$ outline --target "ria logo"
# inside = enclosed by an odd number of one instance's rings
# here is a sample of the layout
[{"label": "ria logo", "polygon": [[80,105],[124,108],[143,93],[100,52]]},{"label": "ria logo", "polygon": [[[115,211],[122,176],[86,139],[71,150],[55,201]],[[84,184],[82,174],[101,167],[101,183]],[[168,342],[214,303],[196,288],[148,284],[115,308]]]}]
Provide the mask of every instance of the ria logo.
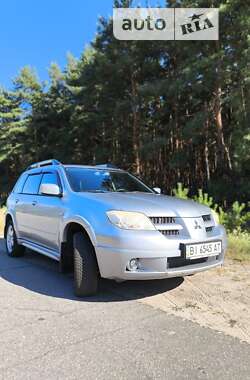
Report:
[{"label": "ria logo", "polygon": [[189,16],[189,19],[191,19],[191,22],[181,25],[183,35],[196,32],[210,28],[214,28],[214,26],[213,24],[207,16],[204,20],[200,18],[205,14],[202,13],[200,14],[194,14],[191,16]]},{"label": "ria logo", "polygon": [[199,224],[197,220],[194,221],[195,226],[194,224],[194,229],[202,229],[201,225]]},{"label": "ria logo", "polygon": [[175,21],[176,27],[175,34],[175,38],[179,40],[217,40],[219,37],[218,29],[219,31],[219,13],[217,8],[175,8]]}]

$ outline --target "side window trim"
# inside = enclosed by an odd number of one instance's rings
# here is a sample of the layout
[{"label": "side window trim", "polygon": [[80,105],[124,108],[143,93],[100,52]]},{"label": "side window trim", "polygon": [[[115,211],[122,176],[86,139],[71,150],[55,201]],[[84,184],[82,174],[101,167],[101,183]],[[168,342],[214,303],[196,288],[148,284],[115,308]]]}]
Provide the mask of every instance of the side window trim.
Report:
[{"label": "side window trim", "polygon": [[[16,182],[16,183],[12,191],[12,193],[17,194],[22,194],[23,188],[28,176],[26,173],[23,173],[18,179]],[[17,191],[18,189],[19,187],[19,191]],[[19,184],[20,182],[20,186]]]},{"label": "side window trim", "polygon": [[23,189],[24,191],[24,187],[29,176],[28,174],[22,186],[21,190],[21,194],[24,194]]},{"label": "side window trim", "polygon": [[60,175],[58,171],[55,171],[57,177],[58,185],[60,189],[60,190],[63,194],[63,192],[64,191],[62,181]]},{"label": "side window trim", "polygon": [[[26,178],[22,187],[22,192],[19,194],[29,195],[33,195],[31,196],[38,195],[38,192],[41,184],[42,176],[42,172],[37,172],[35,173],[27,174],[27,178]],[[41,176],[39,184],[37,193],[25,193],[24,190],[25,185],[29,177],[35,176],[39,176],[39,175]]]},{"label": "side window trim", "polygon": [[44,194],[42,194],[40,193],[40,189],[44,175],[47,174],[54,174],[56,175],[57,183],[59,187],[61,192],[63,192],[63,188],[61,179],[59,174],[57,170],[46,170],[41,173],[42,175],[37,195],[40,196],[48,196]]}]

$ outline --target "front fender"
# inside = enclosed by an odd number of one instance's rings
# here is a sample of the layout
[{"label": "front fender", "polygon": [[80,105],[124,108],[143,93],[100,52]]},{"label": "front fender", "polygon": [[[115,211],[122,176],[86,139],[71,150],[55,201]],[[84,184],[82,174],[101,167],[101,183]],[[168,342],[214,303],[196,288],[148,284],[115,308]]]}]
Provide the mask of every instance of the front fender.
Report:
[{"label": "front fender", "polygon": [[14,226],[15,232],[18,239],[19,235],[18,237],[18,231],[15,218],[14,215],[11,211],[12,210],[6,210],[4,213],[4,221],[3,219],[4,225],[4,239],[6,235],[6,223],[8,216],[11,218]]},{"label": "front fender", "polygon": [[81,216],[77,215],[74,215],[76,216],[64,218],[60,230],[60,238],[61,242],[66,242],[67,238],[67,230],[70,224],[72,223],[76,223],[82,226],[88,235],[94,247],[95,245],[96,247],[97,243],[96,236],[94,230],[87,220]]}]

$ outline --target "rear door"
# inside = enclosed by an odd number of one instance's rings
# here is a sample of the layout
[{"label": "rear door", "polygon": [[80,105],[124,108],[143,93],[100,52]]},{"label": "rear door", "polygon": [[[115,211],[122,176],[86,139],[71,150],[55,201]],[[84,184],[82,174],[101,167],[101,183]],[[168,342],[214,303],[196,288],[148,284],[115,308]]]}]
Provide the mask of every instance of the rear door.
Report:
[{"label": "rear door", "polygon": [[19,234],[19,238],[31,241],[36,241],[38,232],[37,229],[37,222],[35,212],[36,207],[37,203],[38,192],[40,184],[42,177],[42,173],[36,173],[28,175],[25,182],[22,191],[23,192],[16,195],[16,205],[15,209],[17,226]]},{"label": "rear door", "polygon": [[20,211],[23,203],[23,199],[22,190],[25,182],[27,178],[27,174],[25,173],[20,176],[11,194],[8,199],[8,207],[11,211],[15,222],[15,226],[16,232],[18,237],[22,237],[22,228],[21,230],[22,224],[20,218]]}]

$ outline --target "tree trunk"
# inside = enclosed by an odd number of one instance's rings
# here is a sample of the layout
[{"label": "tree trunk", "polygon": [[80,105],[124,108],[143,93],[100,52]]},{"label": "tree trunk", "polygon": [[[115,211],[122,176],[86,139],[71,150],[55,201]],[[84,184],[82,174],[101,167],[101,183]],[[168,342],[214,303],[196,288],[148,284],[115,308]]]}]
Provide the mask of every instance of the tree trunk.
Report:
[{"label": "tree trunk", "polygon": [[209,149],[208,145],[209,131],[209,115],[207,102],[205,102],[205,111],[206,115],[205,126],[204,130],[205,129],[204,133],[205,137],[204,154],[205,163],[206,177],[206,182],[208,183],[210,180],[210,175],[209,156]]},{"label": "tree trunk", "polygon": [[140,117],[138,97],[137,82],[136,84],[135,74],[133,73],[131,77],[132,99],[132,142],[134,157],[134,168],[136,175],[140,175],[141,170],[140,159]]},{"label": "tree trunk", "polygon": [[217,133],[218,158],[219,158],[221,164],[225,163],[227,168],[231,170],[232,170],[232,165],[230,156],[229,149],[225,142],[224,135],[222,117],[222,113],[221,96],[222,92],[221,88],[219,84],[217,84],[215,92],[215,105],[214,110],[215,114],[215,118]]},{"label": "tree trunk", "polygon": [[232,170],[232,165],[228,146],[226,145],[224,137],[223,125],[222,116],[222,86],[221,81],[222,83],[221,70],[221,59],[219,55],[220,53],[220,46],[219,41],[216,41],[216,49],[218,56],[216,71],[216,80],[214,96],[215,96],[214,103],[214,112],[217,134],[217,141],[218,155],[219,163],[223,169],[225,166],[227,169]]}]

